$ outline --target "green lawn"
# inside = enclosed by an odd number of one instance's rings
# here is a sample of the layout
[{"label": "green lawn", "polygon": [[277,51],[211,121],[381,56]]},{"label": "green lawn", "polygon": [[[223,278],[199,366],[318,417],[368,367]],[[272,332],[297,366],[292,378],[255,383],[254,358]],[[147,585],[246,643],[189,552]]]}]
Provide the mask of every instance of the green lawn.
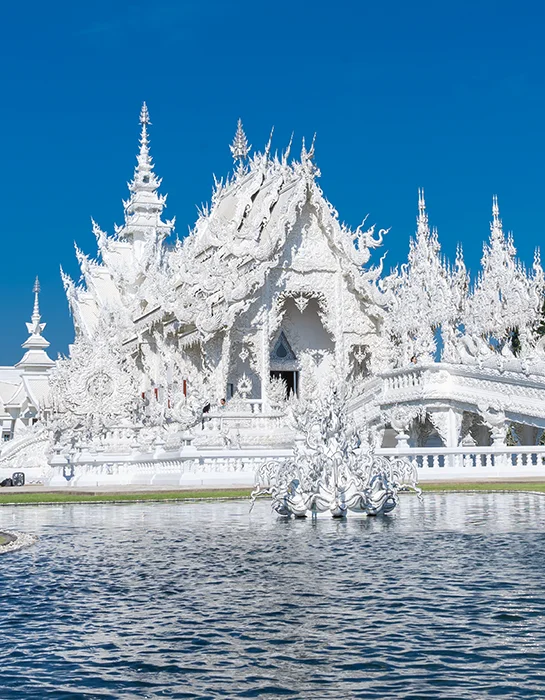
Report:
[{"label": "green lawn", "polygon": [[248,498],[250,494],[250,489],[221,489],[216,490],[194,490],[180,491],[116,493],[111,492],[103,493],[92,492],[80,493],[70,492],[66,493],[62,492],[25,492],[10,493],[6,491],[0,492],[0,504],[35,503],[103,502],[159,501],[198,499],[225,499]]},{"label": "green lawn", "polygon": [[445,483],[439,482],[418,484],[425,491],[500,491],[504,490],[511,491],[522,491],[545,492],[545,482],[500,482],[488,481],[486,482],[451,482]]},{"label": "green lawn", "polygon": [[[8,489],[0,491],[0,504],[18,504],[108,502],[175,501],[203,499],[228,499],[249,498],[251,489],[232,489],[138,492],[110,492],[104,493],[91,491],[82,493],[72,492],[23,492],[11,493]],[[545,492],[545,482],[488,482],[438,482],[420,484],[424,492],[472,491],[524,491]]]}]

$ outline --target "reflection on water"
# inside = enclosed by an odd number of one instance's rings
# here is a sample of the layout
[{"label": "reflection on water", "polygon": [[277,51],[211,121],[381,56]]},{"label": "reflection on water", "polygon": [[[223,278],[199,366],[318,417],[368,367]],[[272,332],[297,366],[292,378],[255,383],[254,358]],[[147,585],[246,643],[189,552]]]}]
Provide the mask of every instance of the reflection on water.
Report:
[{"label": "reflection on water", "polygon": [[248,501],[227,503],[28,506],[0,508],[0,527],[37,532],[42,537],[36,547],[1,558],[0,699],[16,699],[268,698],[397,698],[405,700],[485,698],[545,698],[545,576],[545,498],[528,494],[426,495],[422,504],[410,496],[402,497],[399,510],[387,518],[307,521],[279,521],[266,502],[259,502],[250,516]]}]

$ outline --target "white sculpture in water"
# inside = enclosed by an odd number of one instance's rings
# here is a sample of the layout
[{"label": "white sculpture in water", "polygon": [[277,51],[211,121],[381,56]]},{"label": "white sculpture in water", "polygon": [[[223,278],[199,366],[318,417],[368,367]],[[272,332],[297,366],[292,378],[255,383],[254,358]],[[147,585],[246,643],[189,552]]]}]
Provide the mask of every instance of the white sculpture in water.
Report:
[{"label": "white sculpture in water", "polygon": [[256,486],[252,494],[252,501],[265,494],[272,495],[272,506],[280,515],[300,517],[329,511],[333,517],[344,517],[351,511],[374,515],[389,513],[397,506],[399,490],[412,490],[420,495],[416,468],[406,459],[399,457],[388,458],[377,456],[372,445],[362,439],[348,413],[349,387],[341,383],[326,396],[303,402],[292,402],[291,413],[298,434],[304,436],[304,442],[297,441],[293,458],[266,463],[256,471]]}]

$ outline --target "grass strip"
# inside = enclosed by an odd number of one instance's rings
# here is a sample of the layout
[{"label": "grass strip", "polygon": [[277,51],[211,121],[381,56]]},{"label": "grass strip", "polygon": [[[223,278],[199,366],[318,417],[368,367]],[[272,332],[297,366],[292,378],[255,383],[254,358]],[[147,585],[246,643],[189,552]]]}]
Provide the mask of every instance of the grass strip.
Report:
[{"label": "grass strip", "polygon": [[57,503],[118,502],[167,501],[206,499],[207,500],[249,498],[251,489],[223,489],[213,490],[159,491],[151,492],[91,492],[79,493],[71,492],[67,493],[59,492],[34,492],[0,493],[0,504],[53,504]]},{"label": "grass strip", "polygon": [[522,491],[545,492],[545,482],[504,482],[485,481],[481,482],[427,482],[419,484],[423,491],[429,492],[468,491]]},{"label": "grass strip", "polygon": [[[0,505],[21,504],[91,503],[126,502],[142,502],[147,501],[154,502],[193,500],[219,500],[249,498],[251,489],[198,489],[192,490],[144,492],[56,492],[20,492],[14,493],[0,492]],[[483,481],[481,482],[426,482],[419,484],[424,492],[487,491],[518,491],[545,492],[545,482],[505,482]]]}]

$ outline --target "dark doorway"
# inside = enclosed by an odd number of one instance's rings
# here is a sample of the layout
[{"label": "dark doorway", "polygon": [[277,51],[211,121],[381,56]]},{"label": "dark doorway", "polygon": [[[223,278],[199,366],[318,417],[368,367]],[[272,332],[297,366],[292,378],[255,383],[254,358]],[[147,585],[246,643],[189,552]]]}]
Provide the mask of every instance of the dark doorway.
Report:
[{"label": "dark doorway", "polygon": [[284,380],[286,384],[287,388],[287,398],[292,394],[298,395],[298,371],[281,371],[271,370],[270,373],[271,378],[280,378]]}]

